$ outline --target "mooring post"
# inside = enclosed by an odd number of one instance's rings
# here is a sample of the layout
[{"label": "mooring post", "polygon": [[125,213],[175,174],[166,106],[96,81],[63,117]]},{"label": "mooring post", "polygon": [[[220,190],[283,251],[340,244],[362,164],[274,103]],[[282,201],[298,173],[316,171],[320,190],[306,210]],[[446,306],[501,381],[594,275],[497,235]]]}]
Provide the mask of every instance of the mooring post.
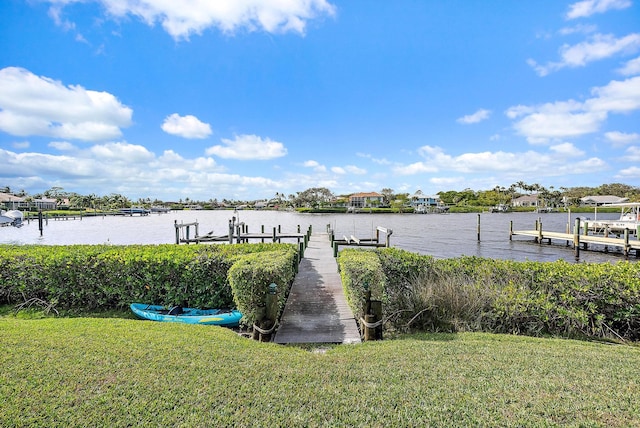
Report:
[{"label": "mooring post", "polygon": [[178,246],[179,242],[179,227],[177,223],[177,220],[174,220],[175,233],[176,243]]},{"label": "mooring post", "polygon": [[300,242],[299,245],[299,259],[298,261],[299,263],[304,256],[305,246],[303,242]]},{"label": "mooring post", "polygon": [[337,258],[338,254],[338,244],[335,240],[333,243],[333,257],[336,258]]},{"label": "mooring post", "polygon": [[229,225],[228,238],[229,244],[233,244],[233,236],[234,224],[232,220],[229,220]]},{"label": "mooring post", "polygon": [[40,209],[38,212],[38,221],[40,236],[43,236],[43,219],[42,212]]},{"label": "mooring post", "polygon": [[276,227],[273,227],[273,232],[272,239],[274,243],[277,241],[276,234]]},{"label": "mooring post", "polygon": [[260,342],[269,342],[271,338],[277,318],[278,314],[278,303],[277,286],[275,283],[271,283],[268,288],[268,291],[266,297],[266,318],[262,324],[262,328],[268,330],[268,333],[260,332]]},{"label": "mooring post", "polygon": [[538,244],[542,244],[543,234],[542,230],[543,228],[541,220],[539,220],[538,223],[538,239],[537,237]]},{"label": "mooring post", "polygon": [[[261,225],[261,235],[264,235],[265,231],[264,233],[264,225]],[[262,237],[261,240],[262,243],[264,243],[264,237]]]},{"label": "mooring post", "polygon": [[513,231],[513,220],[510,221],[509,234],[509,240],[512,241]]},{"label": "mooring post", "polygon": [[624,248],[623,252],[625,257],[628,257],[629,253],[629,229],[625,228],[624,231]]},{"label": "mooring post", "polygon": [[477,217],[477,241],[480,242],[481,240],[481,222],[480,215],[478,212]]},{"label": "mooring post", "polygon": [[575,259],[577,260],[579,259],[580,251],[580,219],[576,217],[574,228],[574,247]]}]

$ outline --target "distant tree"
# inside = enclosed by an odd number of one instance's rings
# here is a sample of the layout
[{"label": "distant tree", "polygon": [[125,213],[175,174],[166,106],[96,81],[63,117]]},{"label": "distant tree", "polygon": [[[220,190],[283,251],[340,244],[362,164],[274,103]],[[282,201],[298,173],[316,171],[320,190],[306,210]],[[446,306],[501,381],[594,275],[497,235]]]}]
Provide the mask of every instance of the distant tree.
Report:
[{"label": "distant tree", "polygon": [[56,199],[61,197],[65,197],[67,196],[67,192],[65,192],[63,188],[58,186],[54,186],[44,192],[44,196],[48,198]]},{"label": "distant tree", "polygon": [[408,193],[402,193],[398,194],[395,194],[393,200],[390,205],[395,210],[401,211],[403,207],[404,207],[410,204],[409,203],[410,198]]},{"label": "distant tree", "polygon": [[390,188],[384,188],[380,191],[383,197],[383,204],[386,205],[390,205],[391,203],[394,199],[394,190]]},{"label": "distant tree", "polygon": [[317,187],[313,188],[310,188],[302,192],[298,192],[297,196],[295,198],[295,205],[299,207],[308,207],[317,208],[327,204],[331,201],[334,197],[333,193],[328,189],[323,187]]}]

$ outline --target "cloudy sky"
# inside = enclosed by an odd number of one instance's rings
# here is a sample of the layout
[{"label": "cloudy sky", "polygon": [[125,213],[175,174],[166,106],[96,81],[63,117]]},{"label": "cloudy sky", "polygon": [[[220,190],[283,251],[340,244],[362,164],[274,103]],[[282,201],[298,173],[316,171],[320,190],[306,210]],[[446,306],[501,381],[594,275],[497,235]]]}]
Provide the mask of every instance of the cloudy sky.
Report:
[{"label": "cloudy sky", "polygon": [[396,192],[489,189],[522,181],[556,187],[593,186],[615,182],[640,186],[640,0],[529,0],[507,1],[444,0],[173,0],[3,0],[0,4],[0,185],[36,194],[57,185],[73,193],[105,195],[118,192],[131,198],[256,199],[294,193],[312,187],[327,187],[337,194],[393,188]]}]

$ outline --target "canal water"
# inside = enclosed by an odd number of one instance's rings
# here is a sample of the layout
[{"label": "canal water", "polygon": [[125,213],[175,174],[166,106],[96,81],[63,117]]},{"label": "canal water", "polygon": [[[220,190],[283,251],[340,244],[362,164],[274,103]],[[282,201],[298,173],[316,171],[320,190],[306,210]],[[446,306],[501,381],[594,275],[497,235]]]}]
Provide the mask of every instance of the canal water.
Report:
[{"label": "canal water", "polygon": [[[183,223],[198,222],[200,235],[213,231],[215,235],[223,235],[228,233],[229,220],[234,216],[247,225],[250,232],[259,232],[264,225],[266,232],[271,232],[274,227],[280,226],[283,232],[296,232],[298,225],[304,233],[311,225],[314,231],[324,232],[329,224],[335,232],[336,239],[353,235],[361,239],[374,237],[376,226],[392,229],[391,246],[440,258],[452,258],[464,255],[499,259],[544,261],[565,260],[575,262],[573,248],[557,241],[552,245],[533,243],[532,238],[516,237],[509,241],[509,225],[512,220],[514,230],[534,230],[536,220],[541,221],[545,231],[565,232],[568,224],[573,225],[577,215],[562,213],[480,213],[480,241],[477,240],[478,214],[301,214],[296,212],[205,210],[199,211],[173,211],[168,213],[143,216],[121,216],[85,217],[81,220],[47,220],[41,237],[37,220],[26,224],[22,228],[0,227],[0,244],[41,244],[45,245],[100,244],[128,245],[135,244],[166,244],[175,243],[175,233],[174,222]],[[605,254],[601,252],[581,251],[580,262],[607,262],[625,259],[620,252]],[[598,218],[617,218],[618,214],[599,214]],[[630,260],[637,260],[634,255]]]}]

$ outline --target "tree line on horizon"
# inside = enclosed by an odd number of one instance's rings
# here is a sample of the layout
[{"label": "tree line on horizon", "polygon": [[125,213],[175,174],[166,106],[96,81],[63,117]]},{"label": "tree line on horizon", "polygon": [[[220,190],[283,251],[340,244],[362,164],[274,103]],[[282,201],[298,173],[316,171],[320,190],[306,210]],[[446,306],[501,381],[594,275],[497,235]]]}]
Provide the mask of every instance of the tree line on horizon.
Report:
[{"label": "tree line on horizon", "polygon": [[[315,187],[288,195],[278,192],[271,199],[247,200],[236,200],[211,198],[207,200],[199,200],[186,198],[175,201],[163,201],[156,198],[141,198],[134,200],[116,192],[101,197],[95,194],[83,195],[73,192],[67,192],[61,187],[55,186],[41,193],[30,195],[24,190],[15,192],[8,186],[0,187],[0,193],[12,194],[24,198],[28,201],[43,198],[54,199],[60,203],[65,200],[69,200],[69,206],[73,208],[92,208],[109,209],[129,207],[133,205],[145,206],[164,205],[170,204],[176,208],[187,205],[198,205],[211,208],[249,206],[262,202],[269,206],[290,207],[310,207],[314,208],[332,205],[336,203],[348,203],[350,194],[337,195],[325,187]],[[548,187],[519,181],[507,187],[497,186],[489,190],[475,190],[468,188],[460,191],[452,190],[438,192],[433,196],[438,196],[443,203],[450,206],[483,206],[487,207],[503,204],[509,204],[515,197],[536,193],[545,206],[551,207],[579,205],[580,197],[610,195],[627,198],[632,202],[640,202],[640,187],[619,183],[603,184],[596,187],[581,186],[575,187]],[[383,188],[378,193],[383,197],[380,206],[400,206],[409,204],[412,195],[408,193],[396,193],[392,188]]]}]

